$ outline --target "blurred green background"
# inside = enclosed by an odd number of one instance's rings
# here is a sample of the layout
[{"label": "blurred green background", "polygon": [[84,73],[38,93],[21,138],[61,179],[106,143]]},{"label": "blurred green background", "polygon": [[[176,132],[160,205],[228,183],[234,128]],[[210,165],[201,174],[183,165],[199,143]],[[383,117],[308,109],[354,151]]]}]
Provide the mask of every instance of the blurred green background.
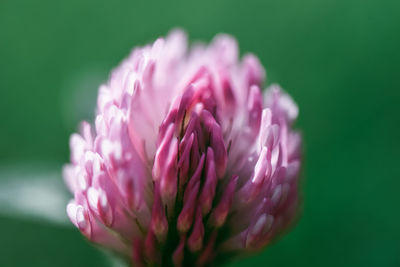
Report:
[{"label": "blurred green background", "polygon": [[[305,150],[304,173],[304,211],[298,225],[278,242],[256,256],[235,262],[229,266],[259,265],[278,266],[400,266],[400,155],[400,74],[400,1],[335,0],[283,0],[267,1],[219,0],[189,1],[84,1],[80,0],[58,1],[0,0],[0,113],[1,119],[0,142],[0,166],[4,169],[23,171],[28,178],[32,166],[39,165],[56,173],[68,159],[68,139],[80,120],[92,118],[97,86],[107,79],[109,71],[123,59],[134,46],[148,42],[176,27],[181,27],[188,31],[190,39],[208,41],[218,32],[228,32],[237,38],[242,52],[252,51],[259,56],[267,71],[268,83],[279,82],[296,100],[300,108],[300,116],[296,126],[304,133]],[[76,229],[60,224],[52,224],[41,220],[17,217],[0,213],[0,266],[108,266],[102,254],[86,242]],[[8,175],[1,171],[0,181],[2,186],[7,185]],[[54,179],[60,179],[61,175],[55,175]]]}]

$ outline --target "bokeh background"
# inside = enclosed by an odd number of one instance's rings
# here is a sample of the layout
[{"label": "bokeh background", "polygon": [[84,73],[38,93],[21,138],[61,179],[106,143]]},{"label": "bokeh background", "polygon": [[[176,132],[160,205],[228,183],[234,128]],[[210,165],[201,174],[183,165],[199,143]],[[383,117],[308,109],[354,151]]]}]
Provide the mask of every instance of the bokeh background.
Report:
[{"label": "bokeh background", "polygon": [[296,126],[304,133],[304,210],[298,225],[278,242],[255,256],[237,261],[228,266],[361,266],[400,266],[400,65],[400,0],[303,0],[245,1],[241,0],[165,1],[108,1],[0,0],[0,253],[0,266],[110,266],[103,254],[84,240],[77,230],[64,221],[64,210],[57,209],[68,196],[62,191],[61,166],[69,157],[68,139],[80,120],[92,118],[98,85],[107,79],[109,73],[134,47],[152,41],[177,26],[188,31],[190,39],[209,41],[216,33],[225,32],[237,37],[242,52],[252,51],[259,56],[267,71],[268,83],[279,82],[296,100],[300,108],[300,116]]}]

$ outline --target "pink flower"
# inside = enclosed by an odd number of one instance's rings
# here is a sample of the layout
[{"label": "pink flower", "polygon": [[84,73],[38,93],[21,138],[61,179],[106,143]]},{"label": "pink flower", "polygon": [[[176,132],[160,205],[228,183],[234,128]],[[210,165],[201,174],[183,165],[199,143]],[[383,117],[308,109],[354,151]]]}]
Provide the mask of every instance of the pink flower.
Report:
[{"label": "pink flower", "polygon": [[298,113],[297,105],[277,85],[273,85],[262,94],[261,89],[265,74],[262,66],[254,55],[248,54],[239,61],[237,44],[233,38],[226,35],[217,35],[210,45],[196,44],[188,51],[184,33],[175,30],[165,39],[159,39],[152,45],[134,49],[130,56],[113,71],[108,83],[100,86],[94,130],[86,121],[82,124],[81,133],[70,136],[71,163],[64,168],[65,181],[74,196],[66,210],[72,222],[90,240],[122,255],[134,265],[160,264],[189,265],[204,265],[212,261],[260,249],[266,245],[294,221],[298,208],[298,179],[300,163],[300,135],[292,130],[291,126]]}]

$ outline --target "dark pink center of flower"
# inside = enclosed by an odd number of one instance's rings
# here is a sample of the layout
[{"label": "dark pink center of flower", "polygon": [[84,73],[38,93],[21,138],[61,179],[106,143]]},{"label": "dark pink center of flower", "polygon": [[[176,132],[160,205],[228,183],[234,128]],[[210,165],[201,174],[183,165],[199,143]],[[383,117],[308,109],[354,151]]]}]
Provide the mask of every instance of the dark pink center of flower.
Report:
[{"label": "dark pink center of flower", "polygon": [[[153,178],[155,182],[155,200],[153,204],[151,230],[160,242],[166,242],[164,255],[162,262],[167,262],[172,258],[174,264],[179,265],[185,259],[185,266],[191,263],[197,258],[205,260],[209,258],[216,241],[216,235],[220,227],[224,224],[230,208],[237,179],[236,175],[226,179],[225,174],[227,163],[227,151],[221,127],[218,122],[218,117],[216,103],[209,82],[204,78],[198,82],[194,82],[187,89],[176,106],[172,107],[159,129],[159,139],[153,167]],[[231,102],[233,95],[228,95]],[[186,242],[187,246],[183,246]]]}]

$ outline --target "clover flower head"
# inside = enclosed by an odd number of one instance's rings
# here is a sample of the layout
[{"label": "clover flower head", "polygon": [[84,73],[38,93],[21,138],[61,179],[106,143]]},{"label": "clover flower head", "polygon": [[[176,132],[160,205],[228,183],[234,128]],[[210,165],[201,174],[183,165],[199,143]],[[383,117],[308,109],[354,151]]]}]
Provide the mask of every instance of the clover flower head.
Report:
[{"label": "clover flower head", "polygon": [[108,248],[124,257],[134,266],[161,265],[173,265],[178,266],[203,265],[263,248],[294,221],[299,206],[298,185],[301,137],[291,127],[298,114],[298,108],[291,98],[276,85],[269,86],[263,94],[261,88],[266,74],[258,59],[253,54],[247,54],[240,60],[236,41],[228,35],[217,35],[210,45],[195,44],[189,50],[184,32],[174,30],[165,39],[161,38],[150,45],[135,49],[112,73],[107,83],[100,86],[94,127],[83,121],[80,134],[73,134],[70,139],[71,162],[64,167],[64,178],[74,197],[67,206],[67,212],[71,221],[90,241]]}]

